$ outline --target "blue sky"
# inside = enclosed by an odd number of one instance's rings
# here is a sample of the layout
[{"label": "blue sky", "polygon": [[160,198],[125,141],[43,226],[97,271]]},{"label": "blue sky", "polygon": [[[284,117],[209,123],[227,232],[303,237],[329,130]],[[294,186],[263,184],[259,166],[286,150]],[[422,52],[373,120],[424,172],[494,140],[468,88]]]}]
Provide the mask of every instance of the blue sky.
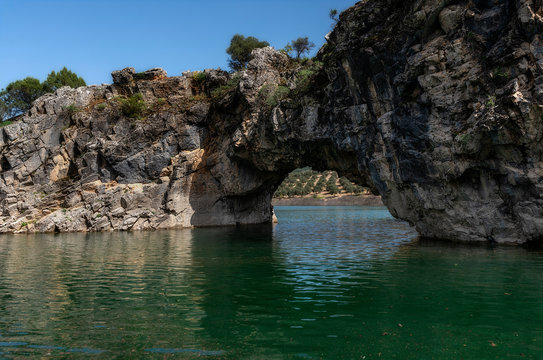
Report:
[{"label": "blue sky", "polygon": [[301,36],[308,36],[317,46],[313,53],[323,44],[325,34],[330,31],[332,22],[328,16],[329,10],[335,8],[341,11],[354,4],[354,0],[173,0],[0,0],[0,90],[10,82],[30,75],[43,81],[49,72],[66,66],[84,78],[90,84],[111,83],[111,71],[131,66],[140,71],[155,67],[162,67],[171,75],[179,75],[186,70],[197,70],[220,67],[226,70],[228,56],[225,52],[233,35],[239,33],[268,41],[274,47],[281,48],[291,40]]}]

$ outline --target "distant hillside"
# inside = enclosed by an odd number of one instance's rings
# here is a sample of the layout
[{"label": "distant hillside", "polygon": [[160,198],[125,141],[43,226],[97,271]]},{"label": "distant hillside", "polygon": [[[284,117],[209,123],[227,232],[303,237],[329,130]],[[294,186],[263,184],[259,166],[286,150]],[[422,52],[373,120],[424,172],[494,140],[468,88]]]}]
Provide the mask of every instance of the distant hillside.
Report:
[{"label": "distant hillside", "polygon": [[296,196],[317,196],[322,197],[344,195],[355,195],[370,194],[369,190],[353,183],[345,177],[338,178],[338,174],[334,171],[319,172],[306,168],[302,169],[298,169],[290,173],[277,190],[274,195],[275,198],[286,198]]}]

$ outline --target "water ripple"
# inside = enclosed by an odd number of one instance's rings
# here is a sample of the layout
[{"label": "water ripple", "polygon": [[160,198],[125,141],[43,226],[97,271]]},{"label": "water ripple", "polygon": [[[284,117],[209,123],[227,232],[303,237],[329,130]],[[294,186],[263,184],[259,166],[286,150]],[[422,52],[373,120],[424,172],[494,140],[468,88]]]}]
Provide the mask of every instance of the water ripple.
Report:
[{"label": "water ripple", "polygon": [[215,356],[226,359],[261,358],[398,358],[489,358],[518,357],[539,358],[543,350],[543,302],[543,253],[517,249],[493,249],[456,247],[417,242],[415,233],[408,225],[392,218],[383,208],[276,208],[279,225],[128,233],[0,236],[0,348],[4,357],[20,358],[43,357],[59,358],[76,357],[133,358],[175,356],[190,358]]}]

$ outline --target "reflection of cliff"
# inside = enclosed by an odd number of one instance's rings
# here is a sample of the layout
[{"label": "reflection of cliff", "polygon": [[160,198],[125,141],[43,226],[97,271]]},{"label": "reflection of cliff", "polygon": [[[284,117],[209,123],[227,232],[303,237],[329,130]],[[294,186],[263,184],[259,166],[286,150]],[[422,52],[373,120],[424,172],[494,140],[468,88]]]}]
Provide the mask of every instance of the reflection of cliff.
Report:
[{"label": "reflection of cliff", "polygon": [[275,258],[272,225],[258,225],[238,228],[216,229],[198,229],[194,231],[195,240],[192,249],[194,268],[201,280],[196,286],[203,288],[201,306],[206,315],[201,322],[205,334],[215,341],[230,345],[227,349],[233,358],[251,355],[256,356],[272,355],[278,348],[268,343],[269,339],[274,339],[274,344],[288,345],[289,340],[282,332],[284,326],[281,314],[285,300],[291,297],[291,287],[282,282],[285,271],[280,259]]},{"label": "reflection of cliff", "polygon": [[[233,357],[247,355],[267,357],[275,356],[280,348],[284,354],[304,353],[332,355],[334,346],[327,342],[326,335],[333,335],[338,324],[342,333],[351,335],[361,330],[360,318],[352,322],[353,312],[359,312],[356,286],[360,286],[360,279],[376,273],[390,261],[401,246],[412,242],[416,235],[408,225],[391,218],[389,213],[383,209],[335,208],[298,210],[291,208],[277,211],[280,223],[273,227],[261,226],[221,229],[196,229],[192,252],[194,267],[205,273],[201,278],[206,280],[200,285],[204,290],[201,305],[206,315],[201,324],[206,334],[216,341],[234,345],[229,350]],[[354,346],[347,352],[354,353],[359,350]]]},{"label": "reflection of cliff", "polygon": [[[408,225],[393,219],[386,209],[358,208],[329,208],[323,209],[315,207],[312,208],[283,208],[278,211],[278,216],[286,220],[274,229],[276,253],[282,260],[298,296],[306,292],[319,295],[320,291],[329,292],[336,288],[338,298],[350,288],[344,286],[353,275],[352,271],[365,269],[371,272],[373,267],[389,261],[402,246],[413,241],[417,236]],[[290,234],[296,232],[297,236],[293,238]]]},{"label": "reflection of cliff", "polygon": [[[468,359],[475,352],[498,356],[504,353],[541,353],[541,348],[534,339],[540,334],[543,317],[541,302],[541,253],[519,249],[451,247],[412,241],[416,235],[406,224],[390,218],[384,209],[309,208],[302,211],[289,208],[278,210],[279,225],[201,229],[122,234],[118,233],[0,237],[0,345],[13,341],[46,346],[83,347],[107,350],[105,357],[144,358],[145,349],[195,349],[218,351],[228,359],[253,358],[358,358],[362,355],[385,358],[406,354],[405,358],[449,358],[452,353]],[[30,358],[31,348],[23,346],[8,350],[21,358]],[[47,350],[34,349],[34,355],[45,355]],[[496,347],[489,346],[489,339],[498,343]],[[186,352],[195,357],[201,353]]]},{"label": "reflection of cliff", "polygon": [[[85,344],[89,335],[104,346],[108,344],[112,347],[118,339],[108,338],[107,331],[98,331],[102,328],[122,328],[123,336],[131,337],[146,332],[157,332],[178,321],[197,328],[203,314],[198,305],[202,299],[199,290],[190,286],[192,279],[188,279],[192,266],[191,248],[192,238],[190,230],[169,232],[129,234],[123,233],[18,236],[0,238],[0,287],[2,291],[0,306],[3,315],[0,320],[0,330],[7,331],[17,322],[27,332],[59,334],[47,329],[62,329],[63,337],[40,339],[50,344]],[[182,311],[171,314],[171,319],[163,318],[158,310],[167,305],[169,300],[174,298]],[[131,323],[138,327],[130,329]]]}]

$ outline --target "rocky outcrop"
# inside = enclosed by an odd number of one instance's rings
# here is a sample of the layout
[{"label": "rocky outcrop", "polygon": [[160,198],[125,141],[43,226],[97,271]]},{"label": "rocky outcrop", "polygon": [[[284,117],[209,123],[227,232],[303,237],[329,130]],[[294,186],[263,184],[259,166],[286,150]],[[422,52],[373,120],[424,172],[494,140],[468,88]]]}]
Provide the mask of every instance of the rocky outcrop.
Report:
[{"label": "rocky outcrop", "polygon": [[[75,89],[63,88],[36,101],[30,112],[19,121],[2,129],[2,182],[0,190],[2,197],[2,232],[37,231],[41,232],[68,231],[138,230],[179,227],[269,222],[272,218],[271,209],[261,194],[254,196],[240,196],[236,193],[251,181],[233,174],[222,173],[218,157],[227,155],[205,151],[216,139],[211,139],[209,123],[211,100],[206,94],[206,86],[219,86],[227,82],[228,73],[212,70],[204,72],[205,82],[196,80],[196,72],[168,78],[163,69],[153,69],[140,74],[129,68],[112,74],[115,83],[110,86],[94,86]],[[216,180],[216,176],[229,175],[229,182]],[[138,99],[135,94],[142,94],[141,106],[137,106]],[[231,138],[223,136],[220,140],[228,142]],[[226,186],[230,188],[228,194],[222,189]],[[136,110],[124,109],[133,105]]]},{"label": "rocky outcrop", "polygon": [[1,232],[128,230],[270,222],[273,216],[270,197],[289,171],[302,166],[334,170],[378,192],[393,215],[412,223],[423,236],[462,241],[490,241],[517,243],[541,240],[543,232],[542,166],[543,104],[543,25],[540,1],[424,1],[370,0],[360,2],[342,14],[339,22],[315,60],[299,63],[270,48],[256,50],[246,70],[233,75],[215,69],[168,78],[161,68],[139,73],[130,68],[113,73],[113,85],[58,90],[56,94],[43,96],[19,122],[1,129]]},{"label": "rocky outcrop", "polygon": [[423,236],[464,241],[490,241],[518,243],[541,240],[543,235],[542,168],[543,100],[543,23],[541,1],[363,1],[344,13],[328,44],[321,52],[330,83],[324,90],[328,118],[360,120],[364,139],[355,140],[358,169],[381,194],[392,214],[413,224]]}]

